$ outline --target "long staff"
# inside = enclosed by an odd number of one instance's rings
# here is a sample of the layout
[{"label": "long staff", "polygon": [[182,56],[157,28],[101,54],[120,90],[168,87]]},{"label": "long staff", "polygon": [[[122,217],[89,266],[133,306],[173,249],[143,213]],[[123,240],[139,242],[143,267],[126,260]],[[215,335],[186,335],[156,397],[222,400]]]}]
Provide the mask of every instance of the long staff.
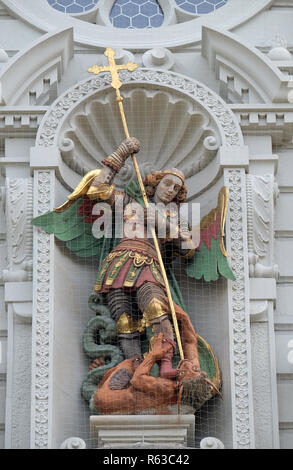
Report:
[{"label": "long staff", "polygon": [[[118,70],[127,70],[131,71],[135,70],[138,66],[137,64],[130,62],[126,64],[118,65],[115,62],[115,51],[111,48],[107,48],[104,53],[104,54],[108,59],[109,66],[99,66],[95,65],[89,68],[87,71],[98,75],[101,72],[110,72],[112,79],[111,85],[116,91],[116,97],[118,104],[126,138],[130,137],[123,105],[123,98],[120,93],[120,89],[123,83],[119,80]],[[180,356],[181,359],[184,359],[184,355],[175,311],[172,297],[166,272],[160,250],[158,241],[155,230],[152,226],[151,232],[154,242],[157,255],[166,290],[175,332]],[[146,195],[145,189],[135,155],[132,153],[132,160],[139,184],[145,206],[147,208],[150,206]]]}]

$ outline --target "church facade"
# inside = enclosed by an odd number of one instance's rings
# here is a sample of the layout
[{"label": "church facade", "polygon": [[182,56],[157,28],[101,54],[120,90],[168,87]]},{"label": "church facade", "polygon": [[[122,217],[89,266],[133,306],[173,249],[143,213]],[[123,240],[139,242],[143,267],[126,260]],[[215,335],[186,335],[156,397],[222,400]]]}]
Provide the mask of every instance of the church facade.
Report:
[{"label": "church facade", "polygon": [[[80,391],[90,363],[82,347],[82,335],[93,314],[88,304],[97,271],[95,260],[77,261],[53,237],[32,226],[31,219],[62,204],[87,172],[100,166],[102,159],[111,154],[124,137],[109,73],[94,75],[87,72],[94,64],[106,65],[105,48],[112,47],[116,52],[116,61],[120,66],[130,61],[140,65],[135,71],[120,71],[125,110],[130,133],[142,142],[138,162],[143,175],[162,168],[176,167],[185,174],[189,203],[200,203],[201,215],[207,214],[215,205],[222,185],[229,187],[229,204],[226,223],[226,247],[236,279],[193,283],[177,268],[177,277],[193,324],[198,332],[208,340],[219,360],[223,384],[223,400],[217,399],[195,417],[194,448],[209,437],[209,444],[235,449],[288,449],[293,447],[293,316],[291,299],[293,294],[293,224],[290,210],[293,190],[293,115],[292,2],[280,0],[141,0],[31,0],[27,2],[0,0],[0,395],[0,448],[25,449],[96,446],[90,431],[90,410]],[[117,185],[121,189],[135,174],[130,163],[119,174]]]}]

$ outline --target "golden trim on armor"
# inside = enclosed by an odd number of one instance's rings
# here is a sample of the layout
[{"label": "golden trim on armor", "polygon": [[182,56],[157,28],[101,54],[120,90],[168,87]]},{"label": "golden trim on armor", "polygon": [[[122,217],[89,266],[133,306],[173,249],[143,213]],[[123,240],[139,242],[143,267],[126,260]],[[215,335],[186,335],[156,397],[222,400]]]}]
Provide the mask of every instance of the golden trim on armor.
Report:
[{"label": "golden trim on armor", "polygon": [[142,269],[143,265],[141,267],[137,267],[132,263],[131,269],[129,270],[126,278],[123,285],[125,287],[133,287]]},{"label": "golden trim on armor", "polygon": [[133,281],[125,280],[123,286],[126,287],[133,287],[135,283],[135,281]]},{"label": "golden trim on armor", "polygon": [[97,178],[100,174],[102,170],[100,169],[96,169],[89,172],[83,177],[81,181],[72,193],[68,196],[67,197],[67,201],[59,207],[52,209],[56,212],[62,212],[66,210],[68,208],[79,198],[85,195],[90,187],[95,178]]},{"label": "golden trim on armor", "polygon": [[[140,253],[134,252],[133,250],[125,251],[119,250],[121,251],[112,251],[103,261],[103,265],[111,261],[116,257],[118,257],[124,254],[129,256],[129,258],[132,258],[134,266],[138,268],[144,265],[145,264],[150,265],[153,263],[153,259],[149,256],[143,255]],[[124,255],[123,258],[124,260]]]},{"label": "golden trim on armor", "polygon": [[218,360],[214,352],[209,344],[205,339],[198,334],[196,332],[196,336],[198,340],[199,339],[203,342],[205,346],[211,354],[213,358],[216,369],[216,377],[212,376],[210,379],[216,386],[218,388],[222,387],[221,386],[221,372],[219,366]]},{"label": "golden trim on armor", "polygon": [[120,271],[120,270],[127,260],[129,256],[129,254],[130,253],[126,252],[125,253],[116,263],[112,268],[109,274],[105,283],[107,286],[112,285],[115,279],[115,277],[118,271]]},{"label": "golden trim on armor", "polygon": [[156,281],[163,285],[164,285],[164,283],[163,279],[159,270],[159,264],[156,262],[152,264],[151,267],[152,274],[153,274]]},{"label": "golden trim on armor", "polygon": [[138,332],[143,332],[147,326],[150,326],[145,320],[144,318],[140,319],[133,319],[130,315],[125,312],[120,316],[120,317],[116,325],[116,329],[118,334],[126,334]]},{"label": "golden trim on armor", "polygon": [[125,239],[127,240],[122,240],[115,248],[114,250],[121,250],[125,251],[126,250],[134,252],[138,252],[143,254],[156,260],[157,260],[157,254],[155,248],[151,243],[144,239],[143,240],[135,239]]},{"label": "golden trim on armor", "polygon": [[101,289],[104,277],[107,270],[108,269],[111,262],[114,258],[119,256],[123,254],[125,252],[121,251],[120,252],[116,251],[118,252],[112,252],[102,261],[101,270],[99,273],[97,280],[97,281],[94,286],[94,290],[97,291],[98,291]]},{"label": "golden trim on armor", "polygon": [[111,185],[104,183],[100,183],[97,185],[93,184],[95,183],[93,182],[86,194],[91,199],[98,199],[105,200],[109,199],[113,192],[115,188],[115,185]]},{"label": "golden trim on armor", "polygon": [[97,291],[98,291],[101,289],[104,277],[107,270],[109,266],[110,262],[110,261],[107,262],[106,258],[102,263],[102,268],[99,274],[97,281],[94,286],[94,290]]},{"label": "golden trim on armor", "polygon": [[144,265],[145,264],[150,265],[153,263],[153,259],[149,257],[136,252],[131,251],[129,254],[129,257],[133,259],[133,262],[134,266],[138,268]]},{"label": "golden trim on armor", "polygon": [[[151,255],[142,253],[132,250],[114,250],[103,260],[97,280],[94,286],[94,291],[100,291],[104,283],[107,286],[111,286],[119,274],[120,271],[128,260],[128,258],[132,260],[131,268],[129,269],[126,277],[123,283],[123,287],[133,287],[139,276],[143,266],[149,266],[155,280],[161,284],[164,285],[163,279],[159,270],[159,265],[156,259],[154,259]],[[110,269],[105,281],[104,281],[106,273],[108,269]],[[112,263],[115,258],[119,258],[116,262]],[[118,247],[122,247],[120,243]]]},{"label": "golden trim on armor", "polygon": [[126,251],[122,250],[124,251],[120,250],[122,251],[113,251],[103,260],[103,264],[113,260],[114,258],[119,256],[123,254]]},{"label": "golden trim on armor", "polygon": [[151,323],[153,319],[159,318],[168,314],[164,308],[164,304],[159,300],[155,298],[154,297],[149,303],[146,308],[146,309],[143,313],[143,318],[149,323]]},{"label": "golden trim on armor", "polygon": [[166,175],[170,174],[175,176],[179,178],[182,182],[184,185],[184,175],[178,172],[171,170],[166,170],[161,172],[165,175]]}]

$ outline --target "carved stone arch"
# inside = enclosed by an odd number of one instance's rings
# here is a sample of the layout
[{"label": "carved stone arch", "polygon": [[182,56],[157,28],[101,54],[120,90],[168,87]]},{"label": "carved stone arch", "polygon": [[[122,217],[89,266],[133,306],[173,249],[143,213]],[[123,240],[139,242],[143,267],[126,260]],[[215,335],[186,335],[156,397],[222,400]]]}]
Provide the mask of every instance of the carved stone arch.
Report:
[{"label": "carved stone arch", "polygon": [[[217,158],[220,148],[236,149],[243,146],[243,136],[236,117],[232,111],[218,95],[203,84],[177,73],[151,69],[141,69],[132,73],[128,72],[119,73],[123,84],[124,104],[130,132],[141,140],[142,148],[140,153],[141,169],[143,174],[156,169],[175,165],[185,173],[186,178],[192,182],[191,187],[197,188],[196,193],[203,192],[205,187],[211,186],[219,176],[219,163]],[[36,147],[58,149],[59,175],[65,186],[72,190],[77,181],[76,175],[82,175],[99,165],[105,155],[111,153],[123,138],[121,120],[115,100],[115,94],[110,86],[111,79],[108,72],[103,75],[86,79],[65,92],[50,108],[40,125],[36,141]],[[130,163],[121,172],[119,181],[121,185],[135,176]]]}]

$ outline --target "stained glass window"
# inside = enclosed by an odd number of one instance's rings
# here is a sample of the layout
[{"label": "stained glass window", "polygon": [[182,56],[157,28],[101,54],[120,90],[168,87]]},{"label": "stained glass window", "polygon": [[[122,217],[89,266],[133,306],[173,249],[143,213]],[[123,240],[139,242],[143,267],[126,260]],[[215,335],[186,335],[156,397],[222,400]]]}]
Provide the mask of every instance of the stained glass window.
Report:
[{"label": "stained glass window", "polygon": [[157,0],[116,0],[110,12],[110,20],[114,27],[121,28],[129,28],[133,29],[144,28],[152,28],[161,26],[164,20],[164,16],[161,8]]},{"label": "stained glass window", "polygon": [[177,5],[184,10],[191,13],[200,15],[202,14],[206,14],[210,13],[223,6],[227,3],[228,0],[175,0]]},{"label": "stained glass window", "polygon": [[57,10],[66,13],[72,13],[70,14],[78,13],[82,13],[87,11],[93,8],[98,2],[98,0],[47,0],[50,5]]},{"label": "stained glass window", "polygon": [[[112,5],[110,12],[109,18],[112,25],[117,28],[139,29],[146,28],[154,28],[162,26],[164,21],[164,14],[160,4],[159,0],[116,0]],[[173,8],[176,6],[185,11],[195,15],[203,15],[213,12],[226,4],[228,0],[169,0],[169,7]],[[50,5],[55,9],[61,12],[71,14],[76,14],[83,13],[90,10],[96,6],[99,0],[47,0]]]}]

